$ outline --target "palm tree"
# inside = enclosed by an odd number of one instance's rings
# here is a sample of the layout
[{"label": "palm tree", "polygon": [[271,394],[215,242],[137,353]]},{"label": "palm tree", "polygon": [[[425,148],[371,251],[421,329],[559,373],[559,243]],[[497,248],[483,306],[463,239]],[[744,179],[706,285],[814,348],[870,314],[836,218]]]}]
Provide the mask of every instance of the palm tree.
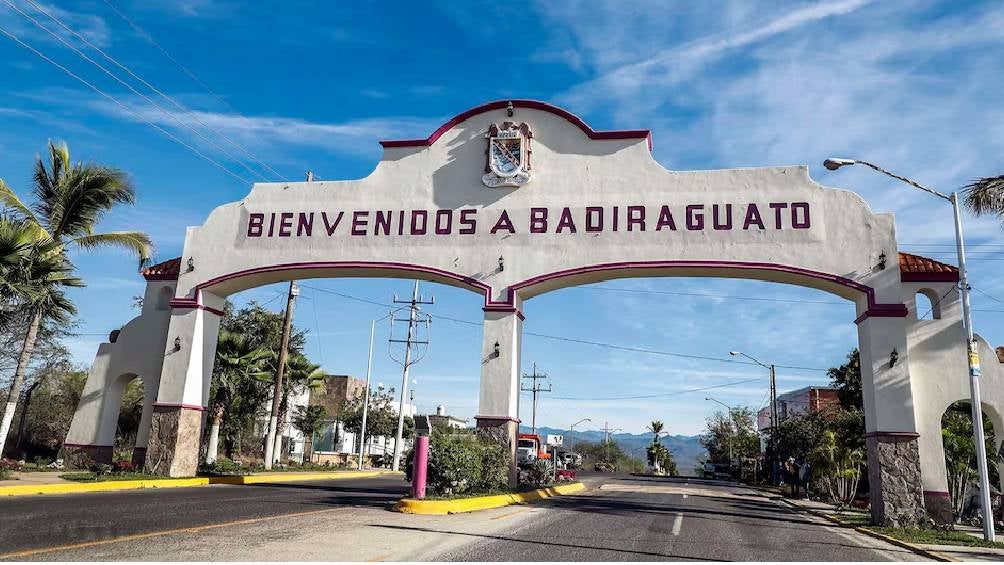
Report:
[{"label": "palm tree", "polygon": [[36,202],[31,206],[27,205],[0,179],[0,202],[20,218],[30,223],[36,231],[38,243],[48,250],[33,263],[38,269],[45,263],[55,266],[63,283],[40,286],[45,289],[39,298],[24,303],[29,321],[14,377],[11,384],[0,430],[0,448],[1,452],[34,347],[40,325],[45,321],[56,321],[58,316],[72,314],[72,306],[60,290],[63,286],[83,286],[73,275],[73,267],[67,257],[68,249],[90,250],[102,247],[119,247],[134,253],[143,264],[151,255],[151,241],[145,233],[134,231],[94,233],[94,229],[103,215],[119,204],[134,204],[136,192],[123,171],[94,164],[72,163],[66,144],[49,142],[48,147],[48,164],[39,157],[34,166],[32,192]]},{"label": "palm tree", "polygon": [[652,422],[645,430],[654,434],[653,443],[659,443],[659,436],[663,433],[664,427],[664,422],[657,420]]},{"label": "palm tree", "polygon": [[[325,375],[320,365],[312,363],[304,354],[293,352],[287,358],[283,384],[283,396],[281,400],[273,452],[278,460],[281,452],[282,440],[282,430],[289,408],[289,398],[294,393],[299,393],[307,389],[317,389],[323,386]],[[271,375],[267,375],[266,377],[271,383]]]},{"label": "palm tree", "polygon": [[245,391],[250,380],[258,382],[261,377],[268,375],[262,371],[265,362],[272,356],[268,350],[252,347],[247,336],[222,330],[219,335],[214,371],[214,388],[212,410],[213,417],[207,447],[206,464],[215,463],[218,453],[219,434],[227,406]]},{"label": "palm tree", "polygon": [[987,214],[996,214],[1004,225],[1004,175],[990,177],[979,179],[965,186],[965,206],[977,216]]}]

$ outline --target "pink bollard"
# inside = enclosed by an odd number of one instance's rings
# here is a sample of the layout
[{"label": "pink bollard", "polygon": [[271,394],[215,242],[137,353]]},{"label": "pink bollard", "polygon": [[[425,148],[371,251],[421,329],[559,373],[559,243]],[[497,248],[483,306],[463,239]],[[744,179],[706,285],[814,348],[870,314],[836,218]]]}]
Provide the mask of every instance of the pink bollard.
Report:
[{"label": "pink bollard", "polygon": [[416,436],[414,465],[412,473],[412,497],[416,499],[424,499],[426,495],[427,469],[429,440],[429,436]]}]

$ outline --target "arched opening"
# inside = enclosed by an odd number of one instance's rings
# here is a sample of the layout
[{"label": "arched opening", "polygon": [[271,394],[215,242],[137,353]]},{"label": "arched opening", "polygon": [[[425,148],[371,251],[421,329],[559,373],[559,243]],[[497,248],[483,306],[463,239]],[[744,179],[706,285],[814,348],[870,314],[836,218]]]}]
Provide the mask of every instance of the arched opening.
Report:
[{"label": "arched opening", "polygon": [[[290,344],[290,362],[299,357],[305,363],[295,369],[288,363],[279,415],[280,442],[277,452],[283,465],[356,465],[360,446],[361,409],[369,358],[371,321],[375,320],[370,385],[371,392],[364,455],[368,465],[390,466],[402,390],[402,366],[391,359],[388,350],[404,346],[388,339],[404,340],[408,314],[406,300],[412,297],[413,280],[390,278],[323,278],[324,272],[313,271],[314,278],[298,279]],[[207,459],[228,459],[245,464],[259,464],[263,459],[281,329],[289,287],[288,282],[274,282],[228,294],[208,399],[208,420],[204,442]],[[404,453],[408,449],[416,417],[434,413],[436,405],[445,403],[453,408],[457,417],[473,423],[477,410],[479,375],[480,317],[484,294],[421,280],[419,291],[425,301],[435,297],[436,305],[421,305],[422,312],[432,314],[432,322],[427,355],[410,368],[404,410],[406,415]],[[238,362],[256,348],[270,352],[259,364]],[[392,336],[388,313],[394,308],[406,308],[396,314]],[[461,343],[439,339],[447,334],[462,336]],[[235,334],[249,342],[235,347]]]},{"label": "arched opening", "polygon": [[[112,463],[123,462],[133,463],[138,459],[142,460],[141,454],[136,453],[141,432],[141,423],[143,419],[145,392],[144,383],[140,377],[133,375],[124,375],[121,379],[123,383],[116,421],[112,458]],[[145,441],[142,448],[145,452]]]},{"label": "arched opening", "polygon": [[[656,420],[665,426],[660,442],[669,448],[679,475],[742,478],[760,483],[770,478],[773,459],[792,457],[801,461],[811,458],[815,445],[784,446],[775,453],[767,440],[772,427],[768,368],[730,351],[746,353],[766,365],[776,364],[778,420],[838,409],[840,402],[827,371],[843,365],[858,343],[854,303],[845,299],[862,293],[846,287],[836,297],[832,283],[810,284],[811,278],[786,279],[780,272],[756,281],[716,276],[734,276],[733,270],[690,270],[678,277],[646,278],[644,270],[634,273],[636,277],[563,287],[538,295],[524,304],[523,373],[548,373],[552,390],[539,395],[537,412],[563,424],[565,435],[584,450],[589,469],[610,454],[634,470],[652,469],[648,451],[656,435],[649,431]],[[532,403],[532,393],[522,392],[520,414],[525,432]],[[864,449],[862,407],[857,405],[859,436],[849,449]],[[570,425],[584,418],[592,420],[569,431]]]},{"label": "arched opening", "polygon": [[[944,412],[941,419],[942,433],[942,441],[952,513],[956,523],[969,524],[977,524],[981,513],[981,507],[979,489],[979,478],[976,461],[976,448],[973,431],[972,404],[967,400],[960,400],[950,405]],[[985,449],[990,480],[990,486],[992,501],[1000,495],[1000,469],[997,463],[998,444],[992,419],[985,408],[981,411],[986,442]]]},{"label": "arched opening", "polygon": [[915,296],[915,315],[918,320],[928,320],[941,319],[941,298],[933,290],[925,288],[919,290]]}]

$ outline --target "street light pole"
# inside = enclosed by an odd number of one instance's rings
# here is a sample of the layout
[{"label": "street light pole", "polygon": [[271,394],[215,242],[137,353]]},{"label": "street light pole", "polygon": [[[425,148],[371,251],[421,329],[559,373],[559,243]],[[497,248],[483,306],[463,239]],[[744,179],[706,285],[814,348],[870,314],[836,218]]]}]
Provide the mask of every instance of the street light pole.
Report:
[{"label": "street light pole", "polygon": [[829,158],[824,161],[824,167],[832,171],[847,165],[861,164],[949,202],[953,208],[956,243],[959,267],[959,288],[963,312],[963,324],[966,331],[966,347],[971,397],[971,410],[974,432],[978,471],[980,479],[980,494],[983,517],[983,532],[985,541],[995,541],[995,532],[990,494],[989,476],[986,455],[979,380],[981,371],[978,347],[975,339],[971,314],[970,299],[961,215],[959,203],[958,192],[953,192],[949,195],[929,188],[903,176],[895,174],[869,162],[842,158]]},{"label": "street light pole", "polygon": [[731,432],[729,438],[729,461],[731,466],[734,459],[733,446],[733,434],[738,434],[738,427],[735,422],[734,409],[730,406],[714,398],[706,397],[707,401],[715,402],[727,408],[729,412],[730,428]]},{"label": "street light pole", "polygon": [[357,468],[361,471],[363,469],[364,451],[368,413],[368,408],[370,401],[371,374],[373,353],[373,347],[376,323],[387,318],[393,314],[389,314],[371,321],[371,332],[370,337],[366,376],[363,411],[360,432],[359,456]]},{"label": "street light pole", "polygon": [[773,454],[773,462],[771,472],[771,483],[776,485],[777,481],[776,475],[780,467],[780,461],[775,437],[777,432],[776,427],[780,424],[777,409],[776,373],[774,364],[766,364],[749,355],[739,351],[730,351],[730,355],[735,356],[742,356],[767,369],[769,373],[771,404],[770,409],[771,421],[770,448]]},{"label": "street light pole", "polygon": [[570,425],[569,430],[569,449],[570,453],[572,450],[573,438],[572,434],[575,426],[581,423],[586,422],[591,422],[591,419],[587,418],[584,418]]}]

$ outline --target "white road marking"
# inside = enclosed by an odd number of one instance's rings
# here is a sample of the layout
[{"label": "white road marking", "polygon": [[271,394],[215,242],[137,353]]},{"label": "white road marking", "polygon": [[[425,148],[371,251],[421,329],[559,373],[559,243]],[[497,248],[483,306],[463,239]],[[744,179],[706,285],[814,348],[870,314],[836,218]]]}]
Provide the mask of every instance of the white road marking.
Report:
[{"label": "white road marking", "polygon": [[688,498],[688,494],[683,494],[682,497],[683,499],[687,499]]},{"label": "white road marking", "polygon": [[683,518],[682,514],[678,513],[674,521],[671,532],[673,536],[679,536],[682,526]]}]

